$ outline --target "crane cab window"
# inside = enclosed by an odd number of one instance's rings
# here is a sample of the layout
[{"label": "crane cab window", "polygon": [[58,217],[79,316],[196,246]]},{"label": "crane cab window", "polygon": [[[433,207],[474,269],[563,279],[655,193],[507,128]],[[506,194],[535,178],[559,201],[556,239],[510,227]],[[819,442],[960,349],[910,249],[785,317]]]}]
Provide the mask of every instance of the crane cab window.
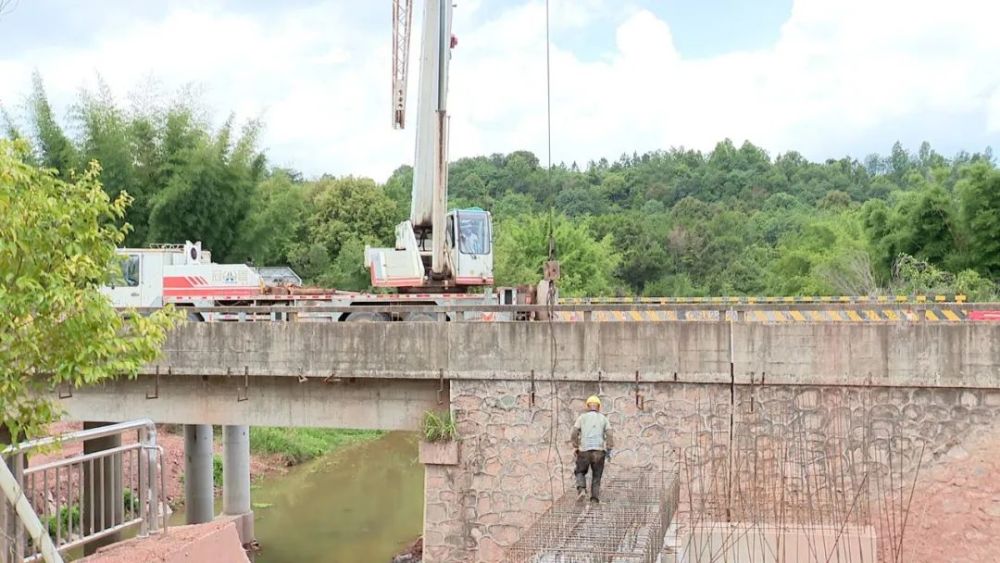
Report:
[{"label": "crane cab window", "polygon": [[112,285],[116,286],[133,287],[139,286],[140,280],[140,256],[136,254],[118,256],[120,267],[112,272]]},{"label": "crane cab window", "polygon": [[481,255],[490,253],[490,244],[491,244],[489,228],[488,217],[485,213],[460,213],[456,214],[459,221],[459,250],[464,254]]}]

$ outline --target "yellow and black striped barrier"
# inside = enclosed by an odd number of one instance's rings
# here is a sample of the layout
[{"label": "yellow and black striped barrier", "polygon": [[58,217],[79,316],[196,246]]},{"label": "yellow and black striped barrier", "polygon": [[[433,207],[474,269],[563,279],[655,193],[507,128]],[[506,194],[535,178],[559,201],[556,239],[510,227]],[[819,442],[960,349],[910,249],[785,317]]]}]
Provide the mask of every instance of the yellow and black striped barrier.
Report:
[{"label": "yellow and black striped barrier", "polygon": [[703,303],[726,304],[812,303],[869,304],[877,305],[884,304],[933,303],[950,304],[962,304],[968,300],[964,294],[940,294],[924,295],[915,295],[844,296],[725,296],[701,297],[559,297],[559,304],[629,304],[633,303],[650,304],[696,304]]},{"label": "yellow and black striped barrier", "polygon": [[[968,310],[944,305],[910,309],[891,307],[851,307],[803,310],[775,308],[771,309],[758,308],[739,312],[732,310],[727,311],[709,310],[603,310],[590,312],[591,320],[609,322],[646,321],[718,321],[722,315],[728,320],[739,314],[739,321],[770,323],[833,322],[943,322],[947,323],[962,322],[969,320]],[[555,314],[560,321],[578,321],[585,320],[585,313],[560,311]]]}]

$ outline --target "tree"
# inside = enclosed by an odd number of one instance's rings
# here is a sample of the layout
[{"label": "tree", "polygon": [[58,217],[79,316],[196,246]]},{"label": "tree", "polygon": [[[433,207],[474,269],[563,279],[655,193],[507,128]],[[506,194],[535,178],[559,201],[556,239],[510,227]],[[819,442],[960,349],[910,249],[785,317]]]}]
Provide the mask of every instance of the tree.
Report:
[{"label": "tree", "polygon": [[122,192],[128,190],[133,199],[133,204],[129,206],[124,220],[133,225],[132,238],[144,241],[148,219],[146,215],[147,186],[135,181],[135,163],[127,118],[115,103],[109,87],[99,77],[97,94],[83,91],[72,113],[73,119],[81,133],[79,141],[79,151],[83,161],[99,161],[102,169],[101,178],[105,191],[113,198]]},{"label": "tree", "polygon": [[[397,214],[396,203],[372,180],[367,178],[345,177],[341,178],[324,178],[315,184],[311,206],[314,211],[308,220],[309,241],[323,245],[331,258],[339,255],[342,247],[347,240],[369,238],[387,243],[393,235]],[[363,262],[363,256],[359,255],[357,259],[359,263]]]},{"label": "tree", "polygon": [[246,125],[238,139],[232,140],[232,118],[223,126],[213,139],[197,133],[193,147],[188,144],[183,124],[177,124],[178,130],[173,132],[168,118],[165,144],[179,143],[176,150],[168,149],[167,175],[168,180],[165,186],[152,200],[150,215],[150,239],[157,242],[178,243],[188,240],[199,240],[217,256],[225,260],[241,260],[246,257],[232,256],[231,252],[236,241],[236,232],[247,215],[255,188],[264,171],[263,155],[257,152],[255,146],[259,124],[252,122]]},{"label": "tree", "polygon": [[365,267],[363,258],[365,246],[380,246],[381,242],[373,237],[367,236],[360,238],[352,238],[342,243],[340,252],[323,271],[318,277],[318,281],[322,286],[355,291],[369,290],[371,286],[371,279],[369,270]]},{"label": "tree", "polygon": [[968,264],[991,279],[1000,279],[1000,171],[993,168],[986,162],[982,161],[971,165],[963,171],[962,178],[956,188],[961,199],[961,214],[968,237]]},{"label": "tree", "polygon": [[596,241],[584,226],[560,215],[528,215],[502,222],[497,226],[498,234],[495,250],[495,276],[498,285],[516,285],[536,283],[541,277],[543,264],[548,258],[548,244],[550,227],[556,243],[557,257],[560,263],[561,277],[558,283],[560,295],[581,296],[607,295],[617,288],[617,284],[612,275],[620,258],[614,250],[610,235]]},{"label": "tree", "polygon": [[258,186],[250,206],[249,214],[240,226],[232,255],[240,261],[250,257],[257,265],[280,265],[289,263],[289,254],[292,248],[298,241],[306,239],[306,219],[308,215],[305,186],[297,182],[286,171],[276,171]]},{"label": "tree", "polygon": [[43,166],[50,169],[55,169],[61,178],[65,180],[70,179],[74,170],[79,164],[79,156],[74,146],[56,121],[43,86],[41,75],[37,71],[32,75],[33,87],[30,103],[34,128],[40,154],[40,161]]},{"label": "tree", "polygon": [[891,218],[891,240],[895,241],[893,254],[906,253],[935,264],[954,264],[959,257],[956,252],[959,241],[957,235],[955,206],[953,198],[939,184],[925,184],[918,191],[907,193],[903,195]]},{"label": "tree", "polygon": [[115,246],[123,240],[127,227],[114,226],[124,215],[129,199],[126,193],[111,201],[98,181],[100,167],[94,163],[72,183],[63,182],[55,171],[38,169],[25,162],[30,150],[26,142],[0,141],[0,335],[0,424],[13,436],[34,436],[58,416],[49,396],[54,387],[64,384],[79,386],[94,384],[123,375],[134,376],[141,366],[155,359],[176,314],[169,308],[145,317],[135,315],[124,321],[98,289],[108,280],[108,273],[116,264]]},{"label": "tree", "polygon": [[18,4],[19,0],[0,0],[0,17],[14,10]]}]

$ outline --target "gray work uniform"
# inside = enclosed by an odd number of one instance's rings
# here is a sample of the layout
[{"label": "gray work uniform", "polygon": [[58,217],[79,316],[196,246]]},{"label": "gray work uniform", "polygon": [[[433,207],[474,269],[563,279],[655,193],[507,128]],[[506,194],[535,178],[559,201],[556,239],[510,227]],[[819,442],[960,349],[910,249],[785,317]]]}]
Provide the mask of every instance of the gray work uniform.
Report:
[{"label": "gray work uniform", "polygon": [[599,500],[601,482],[605,461],[606,450],[613,448],[613,441],[610,423],[606,416],[597,411],[589,411],[580,415],[574,423],[571,440],[577,450],[574,473],[578,490],[586,490],[586,475],[588,471],[592,473],[591,486],[591,500]]}]

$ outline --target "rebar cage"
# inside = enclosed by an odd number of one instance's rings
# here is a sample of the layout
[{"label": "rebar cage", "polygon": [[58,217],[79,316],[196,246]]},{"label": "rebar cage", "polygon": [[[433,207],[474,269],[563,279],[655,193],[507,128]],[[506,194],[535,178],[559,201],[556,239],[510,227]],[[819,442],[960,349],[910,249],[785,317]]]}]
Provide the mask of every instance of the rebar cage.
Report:
[{"label": "rebar cage", "polygon": [[677,509],[679,494],[679,483],[674,475],[641,471],[634,476],[606,478],[603,482],[600,504],[578,499],[575,491],[569,491],[556,501],[506,552],[506,563],[654,563],[662,550],[666,531]]}]

